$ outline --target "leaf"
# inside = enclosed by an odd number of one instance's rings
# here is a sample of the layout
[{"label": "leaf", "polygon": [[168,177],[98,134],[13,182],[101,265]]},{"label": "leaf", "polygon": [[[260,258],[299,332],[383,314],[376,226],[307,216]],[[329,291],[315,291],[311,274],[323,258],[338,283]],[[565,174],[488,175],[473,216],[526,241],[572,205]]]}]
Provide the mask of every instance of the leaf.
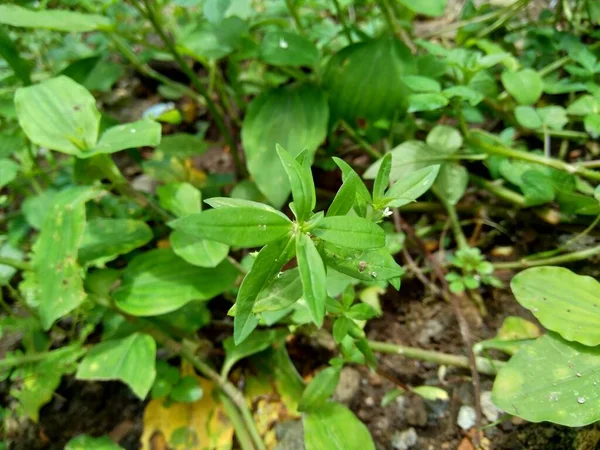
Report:
[{"label": "leaf", "polygon": [[568,122],[568,118],[566,114],[566,110],[564,108],[557,106],[546,106],[548,107],[538,108],[537,112],[541,119],[544,126],[556,130],[561,130]]},{"label": "leaf", "polygon": [[306,66],[311,67],[315,66],[319,58],[319,53],[317,47],[310,41],[297,33],[281,30],[276,30],[267,33],[261,41],[259,49],[259,57],[268,64],[276,66],[288,66],[295,67]]},{"label": "leaf", "polygon": [[40,233],[33,249],[32,267],[37,276],[39,287],[39,311],[40,319],[44,329],[48,330],[56,320],[72,311],[83,302],[85,295],[81,274],[81,270],[77,262],[77,252],[84,234],[85,224],[85,202],[98,195],[100,191],[90,187],[73,187],[62,191],[55,198],[55,202],[45,219]]},{"label": "leaf", "polygon": [[192,443],[185,445],[186,450],[230,450],[232,445],[234,429],[229,421],[222,405],[218,400],[216,393],[217,387],[209,380],[196,376],[198,382],[204,393],[201,399],[192,403],[178,403],[166,404],[160,399],[150,401],[145,408],[143,420],[143,432],[140,440],[143,450],[155,450],[162,441],[165,448],[181,430],[188,432],[194,438]]},{"label": "leaf", "polygon": [[193,333],[211,322],[211,314],[206,303],[202,301],[191,301],[182,307],[176,310],[166,314],[155,316],[153,320],[159,323],[163,323],[182,331],[189,333]]},{"label": "leaf", "polygon": [[74,32],[86,32],[101,29],[108,29],[112,27],[110,21],[106,18],[102,16],[93,14],[86,14],[65,10],[49,9],[37,11],[32,10],[15,5],[0,5],[0,23],[17,27],[45,28],[59,31]]},{"label": "leaf", "polygon": [[356,418],[356,417],[349,409],[342,405],[337,403],[326,403],[319,409],[305,414],[303,419],[305,444],[306,450],[376,450],[371,436],[366,426]]},{"label": "leaf", "polygon": [[359,119],[375,121],[381,118],[391,119],[397,112],[405,112],[408,106],[407,97],[410,91],[402,80],[405,75],[416,74],[416,61],[407,47],[395,38],[384,37],[379,39],[353,44],[344,48],[332,57],[327,64],[323,77],[324,86],[329,95],[331,113],[334,119],[342,118],[351,123]]},{"label": "leaf", "polygon": [[204,15],[208,21],[215,24],[219,24],[225,17],[225,15],[231,4],[231,0],[208,0],[204,2],[203,11]]},{"label": "leaf", "polygon": [[308,84],[302,84],[297,86],[291,85],[266,91],[251,102],[243,122],[241,134],[249,171],[260,190],[274,207],[281,207],[289,195],[290,190],[283,166],[276,153],[276,143],[284,148],[294,157],[306,149],[312,159],[317,148],[326,137],[329,111],[324,92],[316,86]]},{"label": "leaf", "polygon": [[274,281],[260,293],[253,308],[253,313],[258,313],[268,311],[278,311],[288,307],[297,301],[302,295],[302,285],[298,269],[294,268],[278,274]]},{"label": "leaf", "polygon": [[450,103],[446,96],[438,93],[422,93],[420,94],[413,94],[408,96],[408,103],[409,101],[408,112],[410,113],[414,112],[431,111],[447,106]]},{"label": "leaf", "polygon": [[131,251],[148,243],[153,237],[152,231],[148,225],[142,221],[130,219],[112,219],[98,218],[90,221],[86,224],[82,240],[79,248],[78,257],[81,264],[88,264],[103,265],[120,255],[129,253]]},{"label": "leaf", "polygon": [[209,300],[228,289],[233,285],[237,276],[237,270],[226,260],[213,269],[205,269],[191,265],[178,257],[170,249],[156,249],[141,254],[132,259],[124,271],[122,284],[113,294],[116,305],[122,310],[129,314],[137,316],[150,316],[167,313],[178,309],[192,300]]},{"label": "leaf", "polygon": [[[78,156],[95,147],[98,138],[100,114],[96,107],[95,98],[82,86],[64,76],[58,76],[29,87],[21,88],[16,91],[14,99],[20,125],[27,136],[34,144],[72,155]],[[0,18],[2,13],[0,8]]]},{"label": "leaf", "polygon": [[236,363],[241,360],[255,354],[263,351],[272,346],[272,344],[285,338],[287,334],[286,330],[270,329],[272,330],[257,331],[253,333],[241,343],[236,346],[232,337],[227,338],[223,343],[226,354],[224,362],[221,371],[221,375],[225,378]]},{"label": "leaf", "polygon": [[448,0],[421,0],[417,1],[407,0],[397,0],[403,5],[417,14],[420,14],[433,17],[439,17],[443,15],[447,6]]},{"label": "leaf", "polygon": [[502,72],[501,79],[504,87],[517,101],[520,105],[532,105],[538,101],[542,94],[543,86],[542,78],[535,70],[528,68],[515,72]]},{"label": "leaf", "polygon": [[351,210],[356,200],[357,191],[360,184],[364,185],[357,174],[354,172],[350,172],[343,182],[327,211],[326,217],[337,216],[344,216]]},{"label": "leaf", "polygon": [[165,136],[161,139],[160,143],[154,151],[163,153],[167,156],[188,157],[196,156],[205,153],[208,149],[207,143],[200,137],[195,135],[184,133],[176,133]]},{"label": "leaf", "polygon": [[5,27],[0,26],[0,55],[12,69],[16,76],[21,79],[24,85],[31,85],[31,67],[29,63],[22,58],[17,47],[10,37]]},{"label": "leaf", "polygon": [[20,169],[20,165],[10,159],[0,159],[0,189],[7,185],[15,179]]},{"label": "leaf", "polygon": [[244,199],[240,198],[220,197],[214,197],[205,200],[204,202],[216,209],[218,208],[231,207],[244,207],[257,209],[270,212],[276,214],[285,219],[288,217],[280,211],[266,204],[254,201]]},{"label": "leaf", "polygon": [[544,327],[558,333],[566,340],[579,342],[585,345],[594,346],[600,344],[600,283],[591,277],[578,275],[565,268],[555,267],[537,267],[527,269],[515,276],[511,282],[511,288],[518,302],[526,308],[530,309]]},{"label": "leaf", "polygon": [[427,400],[434,401],[440,400],[445,401],[449,400],[449,396],[447,392],[443,389],[433,386],[419,386],[412,389],[412,391]]},{"label": "leaf", "polygon": [[535,109],[529,106],[519,106],[515,108],[515,116],[519,124],[524,127],[532,129],[539,129],[543,127],[543,123],[542,120]]},{"label": "leaf", "polygon": [[[0,258],[8,258],[17,261],[22,261],[24,256],[22,251],[12,245],[9,241],[2,243],[2,240],[0,240]],[[8,284],[12,278],[17,272],[17,270],[15,267],[6,265],[4,264],[0,264],[0,286],[4,286]]]},{"label": "leaf", "polygon": [[157,193],[159,200],[160,206],[176,215],[174,216],[181,217],[196,213],[200,213],[202,209],[202,196],[199,190],[189,183],[185,182],[179,183],[169,183],[157,188]]},{"label": "leaf", "polygon": [[570,427],[584,426],[599,420],[600,416],[597,406],[600,394],[597,385],[600,378],[600,349],[596,347],[589,347],[573,342],[567,342],[554,333],[550,333],[521,348],[500,370],[494,383],[492,401],[500,408],[509,413],[533,422],[547,421]]},{"label": "leaf", "polygon": [[182,33],[177,43],[183,53],[201,61],[206,59],[217,60],[222,58],[242,47],[249,30],[248,23],[238,17],[227,17],[217,25],[206,21],[192,22],[189,25],[193,26],[195,22],[197,26],[190,31],[188,27],[186,33]]},{"label": "leaf", "polygon": [[522,173],[520,187],[524,194],[527,206],[532,206],[539,205],[553,201],[555,197],[554,186],[551,179],[547,174],[537,170],[527,170]]},{"label": "leaf", "polygon": [[318,327],[322,326],[325,313],[325,304],[327,295],[326,288],[326,273],[323,261],[311,239],[304,233],[298,233],[296,241],[296,256],[305,299],[311,314],[312,320]]},{"label": "leaf", "polygon": [[336,343],[340,344],[346,335],[347,335],[351,325],[350,323],[350,319],[344,316],[341,316],[336,319],[332,329],[332,334]]},{"label": "leaf", "polygon": [[170,393],[170,398],[176,402],[192,403],[201,399],[204,393],[201,385],[196,377],[192,375],[181,377],[176,385],[172,389]]},{"label": "leaf", "polygon": [[590,95],[583,95],[569,105],[567,109],[567,113],[571,115],[584,116],[590,114],[594,114],[600,112],[600,103],[594,96]]},{"label": "leaf", "polygon": [[461,148],[463,144],[463,138],[460,132],[455,128],[445,125],[436,125],[428,134],[426,140],[426,144],[447,154],[453,153]]},{"label": "leaf", "polygon": [[370,305],[365,303],[361,303],[355,305],[348,311],[347,316],[352,319],[357,320],[369,320],[379,315],[378,311]]},{"label": "leaf", "polygon": [[292,230],[293,225],[290,220],[270,211],[243,206],[243,207],[213,209],[197,214],[192,214],[169,223],[173,228],[184,232],[192,236],[211,240],[238,247],[258,247],[283,238]]},{"label": "leaf", "polygon": [[293,205],[298,221],[302,222],[308,218],[314,208],[316,201],[316,197],[313,179],[310,167],[310,161],[307,157],[306,153],[302,152],[299,156],[304,156],[304,162],[301,166],[287,151],[280,146],[276,144],[276,150],[289,179],[290,184],[294,201]]},{"label": "leaf", "polygon": [[398,208],[414,201],[426,192],[433,184],[437,177],[440,170],[440,165],[434,165],[417,170],[400,179],[393,184],[388,191],[385,196],[388,206]]},{"label": "leaf", "polygon": [[88,435],[80,435],[69,440],[63,450],[122,450],[124,449],[107,436],[97,437],[92,437]]},{"label": "leaf", "polygon": [[339,246],[357,249],[366,249],[377,248],[385,246],[385,235],[382,229],[376,224],[368,220],[359,217],[343,216],[325,217],[319,224],[317,228],[313,229],[312,233],[319,238]]},{"label": "leaf", "polygon": [[246,339],[258,324],[258,321],[253,312],[254,305],[261,291],[267,287],[277,275],[283,266],[293,257],[294,247],[294,241],[293,236],[289,238],[274,242],[267,245],[259,252],[250,270],[243,280],[238,293],[235,305],[236,311],[234,322],[234,342],[238,345]]},{"label": "leaf", "polygon": [[600,114],[589,114],[584,119],[584,124],[585,130],[589,133],[591,137],[595,139],[600,137]]},{"label": "leaf", "polygon": [[383,158],[376,177],[373,188],[373,199],[376,204],[384,197],[384,193],[388,186],[390,181],[391,161],[391,154],[387,153]]},{"label": "leaf", "polygon": [[325,403],[333,394],[339,382],[341,370],[341,367],[328,367],[317,374],[306,388],[303,393],[298,407],[299,411],[305,412],[309,412],[317,410],[325,404]]},{"label": "leaf", "polygon": [[88,152],[81,153],[80,157],[90,157],[99,154],[109,154],[130,148],[136,148],[146,146],[156,146],[160,143],[161,133],[161,125],[156,121],[144,119],[136,122],[119,125],[110,128],[103,133],[100,138],[95,147]]},{"label": "leaf", "polygon": [[468,102],[472,106],[477,106],[480,102],[484,100],[484,96],[482,93],[467,86],[457,85],[444,89],[443,93],[447,98],[451,99],[457,97],[463,100]]},{"label": "leaf", "polygon": [[228,245],[217,242],[195,237],[179,230],[176,230],[171,233],[169,239],[172,249],[175,254],[189,263],[196,266],[209,268],[218,266],[228,255],[230,249]]},{"label": "leaf", "polygon": [[411,91],[416,92],[430,93],[433,92],[441,92],[441,86],[439,82],[435,79],[422,76],[414,75],[407,75],[402,78],[402,80],[408,87]]},{"label": "leaf", "polygon": [[385,407],[392,403],[393,401],[402,396],[407,392],[404,389],[400,388],[396,388],[386,392],[381,401],[381,407]]},{"label": "leaf", "polygon": [[457,163],[448,163],[442,165],[438,176],[433,185],[433,190],[437,196],[452,205],[456,205],[460,200],[464,194],[468,185],[469,177],[469,173],[465,167]]}]

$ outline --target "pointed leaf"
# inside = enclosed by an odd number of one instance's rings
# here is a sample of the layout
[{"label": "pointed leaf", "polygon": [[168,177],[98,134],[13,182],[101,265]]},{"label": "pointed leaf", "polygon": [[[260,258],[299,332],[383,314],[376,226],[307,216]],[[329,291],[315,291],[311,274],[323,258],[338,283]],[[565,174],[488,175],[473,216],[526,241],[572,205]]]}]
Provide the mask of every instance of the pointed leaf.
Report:
[{"label": "pointed leaf", "polygon": [[376,177],[373,188],[373,199],[375,203],[379,202],[383,198],[385,190],[387,189],[390,181],[391,161],[392,157],[390,153],[387,153],[383,158]]},{"label": "pointed leaf", "polygon": [[391,207],[400,207],[405,205],[414,201],[430,189],[437,177],[440,169],[440,165],[433,165],[415,171],[402,178],[393,184],[387,192],[385,196],[385,200],[390,200],[388,204]]},{"label": "pointed leaf", "polygon": [[342,185],[338,191],[327,211],[327,217],[334,216],[344,216],[350,211],[355,203],[359,183],[363,183],[355,172],[350,172],[348,176],[345,179]]},{"label": "pointed leaf", "polygon": [[376,279],[383,280],[388,280],[399,277],[404,274],[403,270],[395,261],[386,248],[377,249],[371,250],[357,251],[351,248],[341,247],[329,243],[325,243],[322,248],[322,256],[327,265],[340,272],[363,281],[372,281]]},{"label": "pointed leaf", "polygon": [[339,382],[341,370],[341,367],[328,367],[317,374],[306,388],[303,393],[298,407],[299,411],[315,411],[322,407],[334,392]]},{"label": "pointed leaf", "polygon": [[304,233],[298,233],[296,241],[296,254],[300,276],[302,282],[304,297],[311,313],[312,319],[317,326],[322,327],[325,312],[325,304],[327,295],[326,290],[326,273],[323,261],[311,239]]},{"label": "pointed leaf", "polygon": [[24,85],[31,85],[31,78],[30,74],[32,69],[29,63],[22,58],[17,47],[8,34],[6,27],[0,26],[0,55],[8,64],[12,69],[16,76],[21,79]]},{"label": "pointed leaf", "polygon": [[82,154],[83,157],[89,157],[98,154],[109,154],[130,148],[136,148],[146,146],[156,146],[160,143],[161,133],[161,126],[158,122],[151,120],[141,120],[136,122],[119,125],[110,128],[103,133],[100,138],[95,147],[88,152]]},{"label": "pointed leaf", "polygon": [[324,240],[340,246],[356,249],[364,249],[377,248],[385,246],[385,235],[382,229],[376,224],[368,220],[359,217],[343,216],[325,217],[317,227],[312,231],[314,235]]},{"label": "pointed leaf", "polygon": [[301,222],[307,219],[313,208],[316,201],[315,195],[314,184],[310,170],[310,162],[308,159],[308,171],[305,170],[302,165],[297,162],[287,151],[277,144],[276,147],[277,153],[287,174],[290,184],[294,201],[294,206],[295,210],[298,215],[297,219]]},{"label": "pointed leaf", "polygon": [[169,183],[157,188],[157,193],[159,200],[161,206],[179,217],[201,212],[202,208],[202,196],[199,190],[189,183],[185,182],[179,183]]},{"label": "pointed leaf", "polygon": [[456,205],[460,200],[464,194],[468,185],[469,177],[467,169],[462,165],[455,163],[442,164],[438,175],[433,185],[433,190],[437,196],[452,205]]},{"label": "pointed leaf", "polygon": [[15,5],[0,5],[0,23],[17,27],[46,28],[60,31],[73,32],[84,32],[111,28],[111,23],[107,18],[99,15],[91,14],[85,14],[66,10],[48,9],[36,11]]}]

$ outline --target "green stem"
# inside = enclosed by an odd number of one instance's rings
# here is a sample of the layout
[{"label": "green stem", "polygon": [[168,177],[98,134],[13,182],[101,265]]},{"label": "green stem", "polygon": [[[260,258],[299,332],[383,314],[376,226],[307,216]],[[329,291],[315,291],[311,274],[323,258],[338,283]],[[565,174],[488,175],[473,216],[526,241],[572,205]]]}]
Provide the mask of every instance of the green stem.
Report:
[{"label": "green stem", "polygon": [[468,242],[464,234],[456,209],[454,205],[442,199],[440,199],[444,205],[448,214],[453,232],[457,245],[458,249],[465,249],[469,248]]},{"label": "green stem", "polygon": [[[455,355],[434,351],[388,343],[376,341],[368,341],[369,345],[374,352],[401,355],[407,358],[439,364],[469,369],[470,367],[469,357],[465,356]],[[484,374],[495,375],[505,362],[500,361],[490,360],[477,356],[476,361],[477,371]]]},{"label": "green stem", "polygon": [[519,269],[538,266],[553,265],[559,265],[584,260],[596,255],[600,254],[600,245],[587,249],[573,252],[557,256],[532,260],[523,259],[519,261],[507,262],[500,262],[494,263],[494,267],[496,270],[503,269]]},{"label": "green stem", "polygon": [[374,148],[355,131],[346,121],[342,120],[340,123],[344,129],[352,139],[364,149],[369,155],[375,159],[378,159],[382,157],[381,153]]},{"label": "green stem", "polygon": [[352,44],[353,42],[352,36],[345,17],[342,10],[339,0],[332,0],[334,4],[337,13],[338,19],[339,20],[349,44]]},{"label": "green stem", "polygon": [[60,352],[60,348],[59,350],[35,353],[26,354],[17,356],[9,356],[4,358],[0,360],[0,370],[9,369],[7,368],[23,366],[24,365],[38,362],[50,357],[57,352]]},{"label": "green stem", "polygon": [[6,302],[3,295],[2,289],[0,286],[0,305],[4,310],[8,316],[13,316],[15,315],[13,311],[10,307]]},{"label": "green stem", "polygon": [[32,270],[32,267],[30,263],[22,261],[19,261],[11,258],[3,257],[0,256],[0,265],[6,265],[12,267],[16,269],[25,271],[30,270]]},{"label": "green stem", "polygon": [[220,394],[219,398],[225,410],[225,412],[229,418],[234,428],[237,439],[242,450],[256,450],[252,440],[252,439],[245,426],[242,418],[239,412],[231,400],[225,394]]},{"label": "green stem", "polygon": [[303,26],[295,4],[294,5],[294,0],[285,0],[286,6],[292,17],[295,25],[298,31],[302,34],[303,34],[305,30]]},{"label": "green stem", "polygon": [[[563,171],[571,174],[575,174],[596,181],[600,181],[600,172],[587,169],[580,165],[572,165],[557,159],[549,158],[536,154],[512,149],[503,145],[496,145],[477,139],[470,139],[471,143],[477,146],[488,154],[494,154],[530,162],[542,165]],[[473,129],[470,134],[481,134],[487,137],[496,138],[483,130]]]},{"label": "green stem", "polygon": [[524,196],[521,195],[511,190],[493,182],[485,179],[476,175],[470,174],[470,177],[474,184],[490,192],[500,198],[516,206],[521,207],[525,207],[526,204]]},{"label": "green stem", "polygon": [[388,5],[385,0],[376,0],[376,2],[383,15],[391,34],[396,36],[398,29],[397,31],[397,26],[395,21],[390,10],[389,9]]}]

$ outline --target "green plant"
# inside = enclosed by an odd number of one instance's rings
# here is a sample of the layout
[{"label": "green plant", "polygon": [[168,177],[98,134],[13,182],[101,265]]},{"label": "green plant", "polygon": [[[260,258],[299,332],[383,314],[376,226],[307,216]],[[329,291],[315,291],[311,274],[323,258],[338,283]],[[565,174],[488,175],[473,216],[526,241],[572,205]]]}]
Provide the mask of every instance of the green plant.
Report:
[{"label": "green plant", "polygon": [[446,275],[446,279],[450,284],[450,291],[457,293],[462,292],[466,289],[477,289],[483,284],[501,288],[503,285],[498,279],[492,275],[494,268],[492,263],[485,261],[480,249],[476,248],[464,248],[457,250],[451,261],[452,265],[462,272],[450,272]]}]

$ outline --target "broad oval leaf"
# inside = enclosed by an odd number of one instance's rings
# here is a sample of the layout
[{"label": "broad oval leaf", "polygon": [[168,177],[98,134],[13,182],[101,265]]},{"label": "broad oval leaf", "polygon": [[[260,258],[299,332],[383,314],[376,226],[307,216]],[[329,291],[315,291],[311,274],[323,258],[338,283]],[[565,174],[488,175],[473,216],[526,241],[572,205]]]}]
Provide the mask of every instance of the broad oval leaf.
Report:
[{"label": "broad oval leaf", "polygon": [[268,64],[276,66],[291,66],[293,67],[306,66],[312,67],[318,62],[319,54],[317,47],[310,41],[297,33],[281,30],[277,30],[267,33],[264,37],[261,42],[259,51],[261,59]]},{"label": "broad oval leaf", "polygon": [[591,346],[600,345],[600,282],[588,276],[578,275],[565,268],[555,267],[537,267],[527,269],[515,276],[511,282],[511,288],[518,302],[523,306],[531,310],[544,327],[558,333],[566,340],[579,342]]},{"label": "broad oval leaf", "polygon": [[99,218],[89,221],[86,225],[81,244],[78,253],[79,261],[83,264],[91,264],[102,265],[116,258],[117,256],[128,253],[136,248],[140,247],[149,242],[153,236],[152,231],[148,225],[142,221],[130,219],[120,219]]},{"label": "broad oval leaf", "polygon": [[161,133],[161,125],[155,121],[146,119],[130,123],[118,125],[107,129],[101,136],[95,147],[89,151],[80,153],[79,157],[90,157],[99,154],[109,154],[126,149],[147,146],[156,146],[160,143]]},{"label": "broad oval leaf", "polygon": [[326,68],[323,79],[324,85],[329,94],[332,116],[353,122],[360,118],[374,121],[380,118],[391,118],[397,111],[405,112],[408,105],[407,98],[411,90],[401,81],[404,75],[416,73],[416,62],[407,47],[395,38],[384,37],[376,40],[354,44],[343,49],[331,58]]},{"label": "broad oval leaf", "polygon": [[182,217],[187,215],[201,212],[202,208],[202,196],[199,190],[189,183],[185,182],[179,183],[169,183],[157,188],[157,193],[159,200],[161,206],[174,214],[178,217]]},{"label": "broad oval leaf", "polygon": [[15,102],[20,126],[31,141],[37,145],[72,155],[78,156],[95,147],[98,138],[100,114],[96,107],[95,98],[82,86],[66,76],[58,76],[32,86],[18,89],[15,94]]},{"label": "broad oval leaf", "polygon": [[85,14],[77,12],[65,10],[47,9],[36,11],[25,8],[15,5],[0,5],[0,23],[17,27],[44,28],[60,31],[73,32],[84,32],[110,28],[112,23],[105,17],[93,14]]},{"label": "broad oval leaf", "polygon": [[190,264],[177,256],[169,249],[156,249],[137,256],[130,262],[123,274],[123,282],[113,294],[116,305],[122,310],[132,315],[139,316],[150,316],[167,313],[175,310],[193,300],[209,300],[232,286],[239,272],[226,260],[213,269],[204,269]]},{"label": "broad oval leaf", "polygon": [[308,84],[281,87],[270,90],[255,98],[250,104],[242,126],[242,140],[247,159],[248,169],[260,191],[264,194],[273,206],[282,207],[290,192],[289,183],[283,166],[276,153],[276,144],[282,145],[294,158],[304,149],[308,150],[311,159],[326,135],[329,113],[327,102],[324,93],[319,87]]},{"label": "broad oval leaf", "polygon": [[385,246],[385,235],[383,230],[376,224],[368,220],[359,217],[345,216],[333,216],[324,218],[312,232],[315,236],[339,246],[357,249],[366,249],[377,248]]},{"label": "broad oval leaf", "polygon": [[438,175],[433,185],[433,190],[437,196],[444,201],[452,205],[456,205],[460,200],[464,194],[468,185],[469,177],[469,173],[465,167],[457,163],[447,163],[442,165]]},{"label": "broad oval leaf", "polygon": [[543,87],[543,82],[541,76],[535,70],[528,68],[515,72],[503,72],[501,76],[502,83],[507,91],[516,99],[519,104],[526,105],[531,105],[537,102],[542,95]]},{"label": "broad oval leaf", "polygon": [[305,444],[306,450],[376,450],[371,436],[366,426],[347,408],[340,403],[331,403],[326,403],[316,410],[305,414],[303,419]]},{"label": "broad oval leaf", "polygon": [[320,408],[331,396],[334,392],[340,379],[341,367],[329,367],[319,372],[310,382],[310,383],[305,389],[302,395],[298,408],[299,411],[314,411]]},{"label": "broad oval leaf", "polygon": [[196,237],[182,231],[176,230],[171,233],[169,238],[173,252],[178,256],[191,264],[201,267],[215,267],[225,259],[229,253],[229,246],[225,244]]},{"label": "broad oval leaf", "polygon": [[198,214],[194,214],[175,220],[170,224],[174,229],[183,231],[190,235],[219,242],[233,246],[244,247],[259,247],[282,238],[291,231],[293,225],[291,221],[285,217],[267,210],[244,207],[222,208],[209,210]]},{"label": "broad oval leaf", "polygon": [[88,352],[79,365],[76,375],[76,379],[91,380],[120,380],[127,384],[139,398],[144,399],[150,391],[156,375],[155,367],[156,343],[151,336],[141,333],[135,333],[125,338],[105,341],[96,345]]},{"label": "broad oval leaf", "polygon": [[600,420],[600,410],[598,406],[600,402],[600,347],[589,347],[573,342],[567,342],[552,332],[522,347],[500,370],[495,380],[493,390],[493,401],[500,408],[509,413],[533,422],[548,421],[570,427],[581,427]]}]

